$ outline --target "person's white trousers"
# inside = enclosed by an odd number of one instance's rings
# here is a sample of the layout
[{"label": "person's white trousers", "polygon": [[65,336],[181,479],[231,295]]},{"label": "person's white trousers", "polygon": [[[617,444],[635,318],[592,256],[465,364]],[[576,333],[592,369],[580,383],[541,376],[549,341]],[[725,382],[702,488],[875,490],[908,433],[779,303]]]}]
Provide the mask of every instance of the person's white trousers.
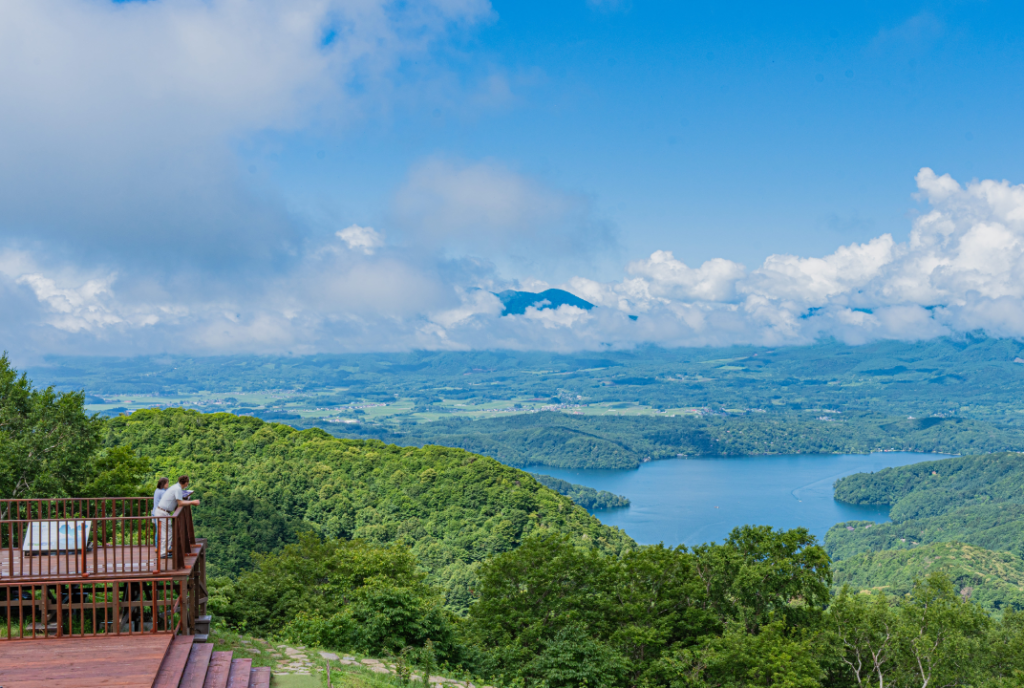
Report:
[{"label": "person's white trousers", "polygon": [[164,550],[158,554],[172,553],[172,530],[173,520],[169,518],[172,514],[159,508],[154,508],[152,515],[158,518],[158,527],[160,548]]}]

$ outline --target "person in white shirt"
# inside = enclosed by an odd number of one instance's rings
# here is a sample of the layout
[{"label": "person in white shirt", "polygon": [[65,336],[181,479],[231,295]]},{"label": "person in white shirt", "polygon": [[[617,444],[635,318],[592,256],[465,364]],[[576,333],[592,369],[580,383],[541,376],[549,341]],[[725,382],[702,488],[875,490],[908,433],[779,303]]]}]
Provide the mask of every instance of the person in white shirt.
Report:
[{"label": "person in white shirt", "polygon": [[158,502],[155,513],[160,519],[162,545],[167,549],[163,557],[169,559],[172,555],[172,523],[171,517],[178,506],[196,506],[200,505],[200,500],[185,500],[184,490],[189,483],[188,475],[181,475],[177,483],[167,489]]},{"label": "person in white shirt", "polygon": [[169,482],[169,478],[165,477],[162,477],[158,479],[157,487],[154,493],[153,509],[152,510],[151,515],[158,517],[157,510],[160,500],[167,489]]}]

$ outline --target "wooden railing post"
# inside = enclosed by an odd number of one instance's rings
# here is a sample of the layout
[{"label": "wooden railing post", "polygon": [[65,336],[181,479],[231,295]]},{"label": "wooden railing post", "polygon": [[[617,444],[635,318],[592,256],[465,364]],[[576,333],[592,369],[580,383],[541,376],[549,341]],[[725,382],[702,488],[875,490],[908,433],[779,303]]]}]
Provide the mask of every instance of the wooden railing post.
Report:
[{"label": "wooden railing post", "polygon": [[184,568],[184,560],[182,548],[183,541],[182,514],[185,508],[179,508],[172,522],[172,540],[173,566],[176,571]]},{"label": "wooden railing post", "polygon": [[179,597],[178,604],[180,612],[180,628],[182,634],[191,635],[189,632],[189,625],[187,617],[189,613],[189,604],[187,586],[187,579],[182,579],[179,583]]},{"label": "wooden railing post", "polygon": [[[55,587],[57,610],[57,623],[56,634],[57,638],[63,637],[63,586],[58,584]],[[44,624],[47,624],[46,633],[48,637],[49,633],[48,624],[44,618]],[[69,604],[70,602],[70,586],[69,588]],[[44,596],[47,594],[44,590]],[[69,631],[70,629],[70,622],[69,624]]]},{"label": "wooden railing post", "polygon": [[[81,546],[82,546],[81,569],[81,573],[82,577],[89,577],[87,556],[88,550],[88,538],[86,534],[86,525],[87,521],[83,520],[81,521],[82,527]],[[78,530],[76,525],[75,534],[77,544],[78,539]]]},{"label": "wooden railing post", "polygon": [[163,553],[163,549],[161,547],[161,534],[164,529],[162,520],[156,520],[154,523],[156,530],[155,538],[156,548],[156,568],[155,572],[158,576],[161,571],[161,565]]},{"label": "wooden railing post", "polygon": [[186,524],[189,548],[189,552],[192,544],[193,546],[196,542],[191,511],[191,505],[185,508],[186,519],[185,524]]}]

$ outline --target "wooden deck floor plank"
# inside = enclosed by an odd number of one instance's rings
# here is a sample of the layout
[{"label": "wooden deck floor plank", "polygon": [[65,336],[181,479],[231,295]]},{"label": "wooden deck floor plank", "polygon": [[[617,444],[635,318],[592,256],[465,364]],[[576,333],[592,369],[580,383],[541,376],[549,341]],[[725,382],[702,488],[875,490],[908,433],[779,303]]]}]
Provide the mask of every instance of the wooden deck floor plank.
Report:
[{"label": "wooden deck floor plank", "polygon": [[147,636],[99,638],[52,639],[0,641],[0,655],[2,659],[2,685],[6,688],[98,688],[102,687],[151,688],[172,638],[169,633]]},{"label": "wooden deck floor plank", "polygon": [[232,660],[229,675],[227,688],[248,688],[251,671],[252,658],[237,658]]}]

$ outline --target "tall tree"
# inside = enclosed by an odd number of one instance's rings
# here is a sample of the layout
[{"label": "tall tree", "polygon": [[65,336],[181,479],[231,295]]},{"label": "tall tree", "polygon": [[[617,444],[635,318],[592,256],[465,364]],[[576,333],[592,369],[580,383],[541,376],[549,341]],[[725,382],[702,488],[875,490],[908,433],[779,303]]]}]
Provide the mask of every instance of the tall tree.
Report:
[{"label": "tall tree", "polygon": [[52,387],[40,390],[33,388],[28,378],[11,367],[8,357],[5,352],[0,358],[0,498],[62,497],[82,495],[97,472],[93,459],[101,444],[99,419],[85,412],[83,394],[79,392],[55,392]]},{"label": "tall tree", "polygon": [[911,593],[902,599],[886,597],[882,592],[871,595],[857,594],[844,587],[832,605],[827,616],[846,665],[859,688],[885,688],[890,685],[911,688],[921,688],[977,685],[988,677],[1018,676],[1021,643],[1020,626],[1012,616],[1008,624],[995,627],[979,606],[964,599],[943,573],[939,572],[917,581]]}]

